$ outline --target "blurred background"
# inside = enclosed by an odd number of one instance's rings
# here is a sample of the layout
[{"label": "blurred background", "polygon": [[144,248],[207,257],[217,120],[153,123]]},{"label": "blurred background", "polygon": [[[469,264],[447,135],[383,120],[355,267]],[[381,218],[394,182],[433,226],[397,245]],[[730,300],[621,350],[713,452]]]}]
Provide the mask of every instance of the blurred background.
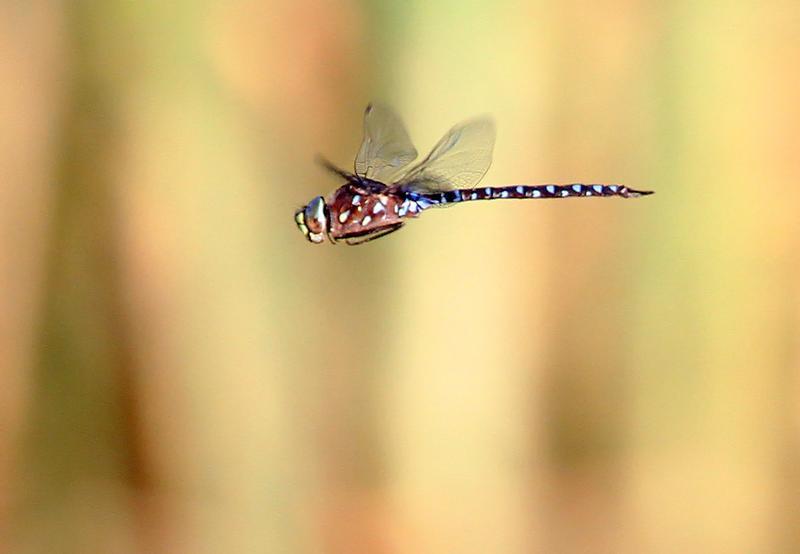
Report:
[{"label": "blurred background", "polygon": [[[0,5],[0,505],[0,551],[16,553],[787,553],[800,551],[800,101],[800,5],[794,0],[715,2],[464,1],[184,0],[1,0]],[[348,168],[360,144],[362,111],[370,99],[396,106],[421,153],[459,120],[490,112],[499,126],[494,163],[484,183],[606,182],[657,190],[649,198],[479,203],[430,212],[398,234],[357,248],[310,245],[294,226],[293,209],[341,184],[313,163],[317,152]]]}]

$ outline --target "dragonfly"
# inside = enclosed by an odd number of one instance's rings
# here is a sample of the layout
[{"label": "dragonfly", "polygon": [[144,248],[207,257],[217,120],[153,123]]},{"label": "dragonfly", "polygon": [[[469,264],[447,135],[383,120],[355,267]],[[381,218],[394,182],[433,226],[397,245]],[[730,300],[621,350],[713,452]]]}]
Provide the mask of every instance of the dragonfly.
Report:
[{"label": "dragonfly", "polygon": [[470,201],[504,199],[550,199],[574,197],[612,197],[633,198],[648,195],[653,191],[637,190],[616,184],[594,184],[477,186],[491,165],[495,136],[494,122],[485,116],[460,123],[448,131],[421,162],[411,165],[417,157],[417,152],[400,117],[388,106],[374,103],[367,106],[364,115],[364,136],[351,172],[340,169],[324,159],[318,159],[325,168],[344,180],[344,184],[325,198],[319,195],[295,212],[295,222],[308,241],[318,244],[328,240],[335,244],[359,245],[388,235],[402,228],[406,222],[430,208],[439,208]]}]

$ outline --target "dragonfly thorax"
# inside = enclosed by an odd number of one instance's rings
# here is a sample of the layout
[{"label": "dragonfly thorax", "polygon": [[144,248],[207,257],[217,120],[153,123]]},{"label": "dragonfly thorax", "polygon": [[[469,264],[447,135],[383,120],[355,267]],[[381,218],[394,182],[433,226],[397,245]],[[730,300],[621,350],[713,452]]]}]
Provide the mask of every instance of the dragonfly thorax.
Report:
[{"label": "dragonfly thorax", "polygon": [[318,244],[324,242],[325,237],[329,231],[329,219],[328,215],[329,211],[324,199],[322,196],[317,196],[303,208],[295,212],[295,221],[298,227],[304,235],[310,242]]}]

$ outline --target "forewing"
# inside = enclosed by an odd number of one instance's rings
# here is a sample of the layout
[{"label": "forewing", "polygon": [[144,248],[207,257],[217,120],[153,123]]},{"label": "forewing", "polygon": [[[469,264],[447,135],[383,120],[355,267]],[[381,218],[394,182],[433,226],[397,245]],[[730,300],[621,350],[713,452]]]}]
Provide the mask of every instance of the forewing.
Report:
[{"label": "forewing", "polygon": [[405,174],[399,182],[406,190],[425,191],[441,191],[472,188],[481,180],[490,166],[495,138],[495,127],[491,119],[479,118],[462,123],[451,129],[436,145],[428,156]]},{"label": "forewing", "polygon": [[390,182],[397,173],[417,157],[417,152],[410,140],[405,127],[398,115],[389,107],[378,104],[370,104],[366,109],[364,117],[364,137],[359,151],[355,161],[355,173],[359,176],[386,183]]}]

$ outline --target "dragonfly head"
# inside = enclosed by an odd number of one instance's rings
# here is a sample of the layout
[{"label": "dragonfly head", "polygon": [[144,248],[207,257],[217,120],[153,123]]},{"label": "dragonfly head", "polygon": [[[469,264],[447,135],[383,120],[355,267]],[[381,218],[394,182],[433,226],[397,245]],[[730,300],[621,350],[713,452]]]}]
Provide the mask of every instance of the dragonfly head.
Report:
[{"label": "dragonfly head", "polygon": [[328,233],[328,216],[329,212],[323,196],[316,197],[304,207],[295,212],[295,221],[298,227],[307,239],[311,242],[317,244],[322,243]]}]

